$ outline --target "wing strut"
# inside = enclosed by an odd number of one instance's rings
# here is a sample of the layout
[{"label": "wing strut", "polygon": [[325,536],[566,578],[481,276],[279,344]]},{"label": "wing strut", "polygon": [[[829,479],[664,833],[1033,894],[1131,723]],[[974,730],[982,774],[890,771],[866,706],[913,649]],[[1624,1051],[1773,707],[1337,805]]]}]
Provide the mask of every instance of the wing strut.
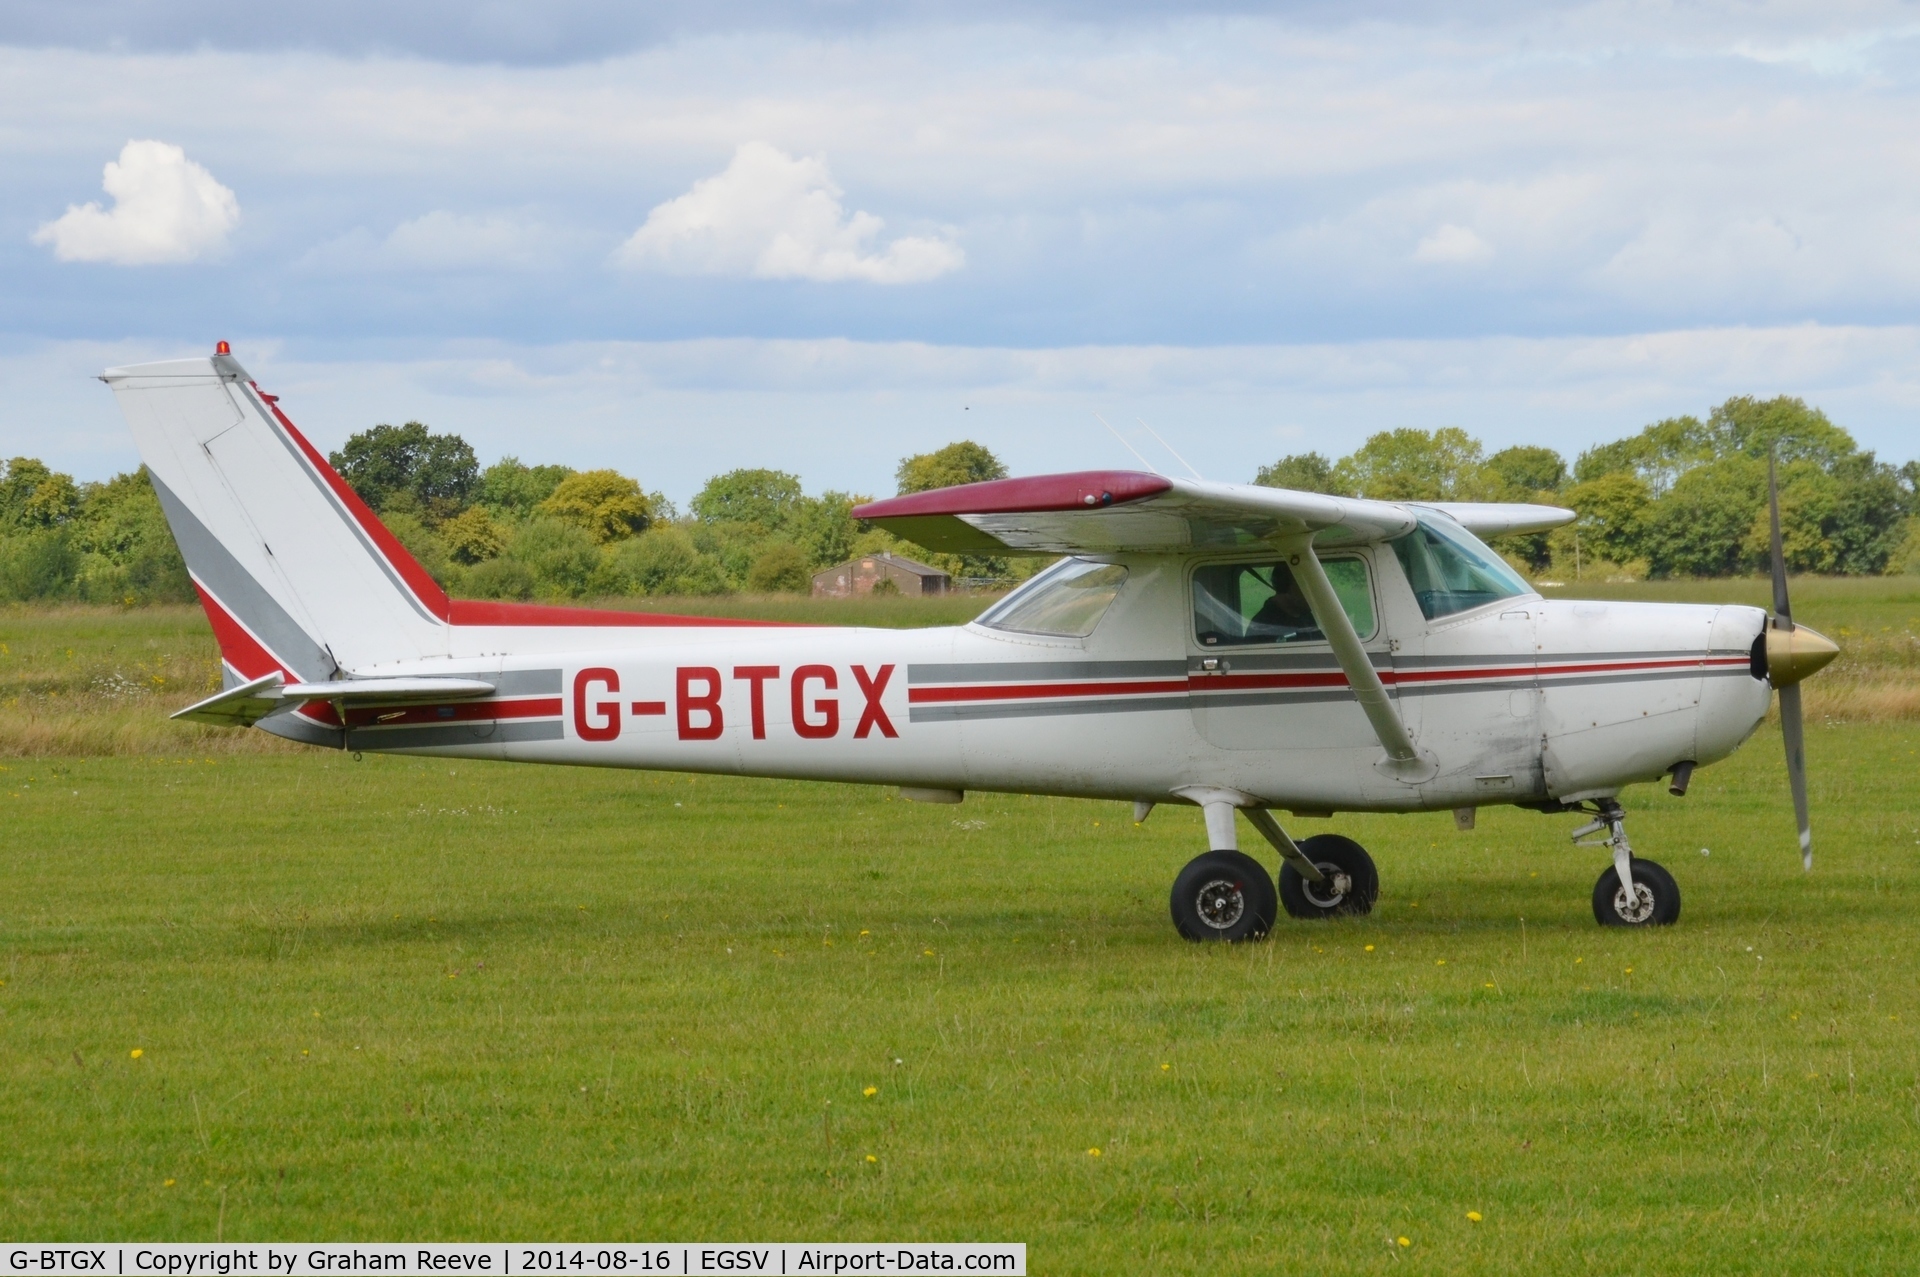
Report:
[{"label": "wing strut", "polygon": [[1429,779],[1436,768],[1421,756],[1329,580],[1308,537],[1289,538],[1288,561],[1293,566],[1319,628],[1327,638],[1343,672],[1389,759],[1381,768],[1412,784]]}]

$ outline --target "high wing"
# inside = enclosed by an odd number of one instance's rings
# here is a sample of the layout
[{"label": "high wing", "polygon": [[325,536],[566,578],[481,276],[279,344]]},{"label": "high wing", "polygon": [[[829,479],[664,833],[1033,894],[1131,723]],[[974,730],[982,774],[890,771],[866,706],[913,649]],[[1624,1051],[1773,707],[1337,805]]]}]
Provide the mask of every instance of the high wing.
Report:
[{"label": "high wing", "polygon": [[[954,553],[1033,554],[1200,551],[1266,543],[1280,537],[1311,533],[1319,546],[1362,544],[1394,538],[1414,529],[1416,519],[1410,505],[1255,486],[1179,479],[1133,471],[1087,471],[962,485],[873,502],[856,508],[852,514],[931,550]],[[1545,530],[1572,520],[1575,512],[1548,506],[1421,503],[1462,523],[1469,531],[1491,533]]]}]

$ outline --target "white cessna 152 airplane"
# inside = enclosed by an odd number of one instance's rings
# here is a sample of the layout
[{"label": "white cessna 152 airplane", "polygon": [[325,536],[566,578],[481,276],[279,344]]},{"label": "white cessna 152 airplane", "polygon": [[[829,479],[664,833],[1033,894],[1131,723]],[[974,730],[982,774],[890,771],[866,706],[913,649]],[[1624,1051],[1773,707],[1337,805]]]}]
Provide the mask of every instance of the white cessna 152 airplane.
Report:
[{"label": "white cessna 152 airplane", "polygon": [[[1631,854],[1618,792],[1666,776],[1682,795],[1695,768],[1728,756],[1755,730],[1778,688],[1803,855],[1811,866],[1797,682],[1835,656],[1835,645],[1790,621],[1774,503],[1774,614],[1749,607],[1547,601],[1476,535],[1546,529],[1573,519],[1573,511],[1530,505],[1391,503],[1106,470],[979,483],[875,502],[854,513],[932,550],[1065,556],[965,626],[908,631],[787,625],[448,598],[221,343],[216,355],[107,371],[221,647],[227,688],[175,717],[242,726],[333,749],[890,784],[918,801],[960,802],[967,788],[1133,801],[1137,820],[1161,802],[1200,805],[1209,843],[1173,884],[1172,919],[1186,938],[1237,940],[1266,933],[1280,908],[1304,918],[1367,913],[1379,892],[1374,863],[1358,844],[1334,833],[1293,839],[1274,815],[1452,810],[1463,829],[1489,803],[1592,816],[1573,836],[1612,850],[1592,896],[1596,919],[1610,927],[1672,924],[1681,898],[1667,871]],[[1237,812],[1279,853],[1279,880],[1238,848]]]}]

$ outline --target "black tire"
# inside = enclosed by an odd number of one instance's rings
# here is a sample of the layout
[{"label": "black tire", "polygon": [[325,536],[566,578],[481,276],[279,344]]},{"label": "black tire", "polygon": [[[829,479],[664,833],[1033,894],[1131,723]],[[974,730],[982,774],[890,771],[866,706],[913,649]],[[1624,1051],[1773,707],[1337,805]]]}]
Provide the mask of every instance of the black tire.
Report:
[{"label": "black tire", "polygon": [[[1282,862],[1278,888],[1281,903],[1290,917],[1310,919],[1368,915],[1379,895],[1378,873],[1370,856],[1360,844],[1337,834],[1322,834],[1297,841],[1298,848],[1332,880],[1326,884],[1312,883],[1290,864]],[[1344,892],[1336,888],[1341,876],[1348,880]]]},{"label": "black tire", "polygon": [[1195,858],[1177,875],[1169,901],[1172,919],[1181,936],[1193,941],[1238,941],[1260,937],[1270,931],[1278,910],[1273,883],[1262,864],[1238,851],[1213,851]]},{"label": "black tire", "polygon": [[1634,858],[1631,862],[1631,872],[1639,899],[1637,908],[1629,909],[1626,894],[1613,867],[1609,866],[1596,882],[1592,898],[1593,912],[1600,925],[1618,927],[1660,926],[1671,925],[1678,920],[1681,908],[1680,892],[1674,878],[1656,862]]}]

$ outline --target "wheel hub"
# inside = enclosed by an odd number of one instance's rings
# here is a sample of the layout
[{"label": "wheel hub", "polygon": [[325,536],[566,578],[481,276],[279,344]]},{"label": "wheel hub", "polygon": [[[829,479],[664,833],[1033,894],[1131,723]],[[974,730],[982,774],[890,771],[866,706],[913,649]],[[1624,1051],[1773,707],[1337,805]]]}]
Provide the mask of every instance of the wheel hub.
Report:
[{"label": "wheel hub", "polygon": [[1339,866],[1330,862],[1321,862],[1316,865],[1327,878],[1323,883],[1303,879],[1301,884],[1303,893],[1314,906],[1323,909],[1331,909],[1340,905],[1352,890],[1352,877]]},{"label": "wheel hub", "polygon": [[1246,898],[1239,882],[1227,879],[1213,879],[1202,885],[1197,894],[1196,905],[1200,920],[1210,928],[1222,931],[1229,929],[1239,922],[1246,910]]},{"label": "wheel hub", "polygon": [[1634,898],[1630,903],[1625,887],[1617,888],[1614,894],[1613,909],[1622,920],[1635,925],[1645,923],[1652,917],[1655,906],[1653,893],[1645,883],[1635,882],[1634,887]]}]

